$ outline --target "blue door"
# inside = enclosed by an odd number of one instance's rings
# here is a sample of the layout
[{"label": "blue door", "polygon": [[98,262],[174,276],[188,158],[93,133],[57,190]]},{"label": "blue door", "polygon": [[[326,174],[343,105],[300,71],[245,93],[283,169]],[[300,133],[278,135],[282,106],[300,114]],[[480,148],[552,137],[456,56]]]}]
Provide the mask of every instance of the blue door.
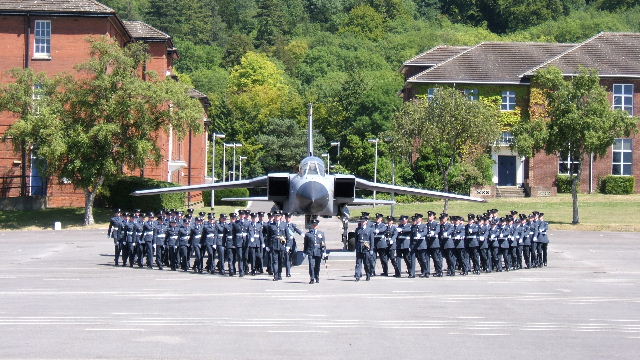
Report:
[{"label": "blue door", "polygon": [[40,174],[40,170],[39,166],[41,165],[42,161],[36,157],[31,157],[31,177],[30,181],[31,185],[30,192],[32,196],[42,196],[46,195],[46,187],[44,179]]},{"label": "blue door", "polygon": [[516,156],[498,156],[498,186],[516,186]]}]

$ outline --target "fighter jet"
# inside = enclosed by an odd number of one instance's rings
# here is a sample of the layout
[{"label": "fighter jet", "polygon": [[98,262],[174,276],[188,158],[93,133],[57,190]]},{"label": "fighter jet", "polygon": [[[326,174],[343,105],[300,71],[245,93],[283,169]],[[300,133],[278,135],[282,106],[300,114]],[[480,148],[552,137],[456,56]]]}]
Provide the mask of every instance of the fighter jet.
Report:
[{"label": "fighter jet", "polygon": [[305,215],[305,225],[309,225],[310,221],[318,216],[325,217],[339,216],[343,223],[343,239],[346,239],[348,232],[348,220],[350,216],[348,205],[359,205],[378,204],[391,205],[394,201],[356,198],[356,189],[430,197],[444,199],[478,202],[485,202],[484,199],[442,192],[373,182],[358,178],[352,175],[327,174],[324,161],[313,154],[313,109],[310,103],[308,121],[308,154],[300,163],[298,173],[271,173],[267,175],[245,180],[145,190],[134,191],[132,195],[137,196],[179,192],[185,192],[215,190],[235,188],[267,188],[266,196],[241,198],[226,198],[222,201],[264,201],[273,202],[276,209],[296,215]]}]

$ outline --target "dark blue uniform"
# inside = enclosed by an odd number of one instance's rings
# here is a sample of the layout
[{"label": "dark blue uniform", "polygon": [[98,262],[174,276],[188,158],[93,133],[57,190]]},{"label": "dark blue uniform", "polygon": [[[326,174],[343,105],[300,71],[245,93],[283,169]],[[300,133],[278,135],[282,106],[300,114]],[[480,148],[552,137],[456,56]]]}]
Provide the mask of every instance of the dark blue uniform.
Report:
[{"label": "dark blue uniform", "polygon": [[165,253],[167,241],[166,236],[166,231],[168,227],[164,221],[161,221],[156,224],[154,228],[153,243],[155,246],[156,254],[155,263],[161,271],[163,269]]},{"label": "dark blue uniform", "polygon": [[473,271],[476,275],[480,273],[480,258],[479,249],[478,234],[479,228],[478,224],[474,223],[468,223],[465,228],[465,243],[467,250],[467,268],[470,268],[469,259],[471,262],[473,267]]},{"label": "dark blue uniform", "polygon": [[312,229],[304,235],[304,253],[308,256],[310,283],[319,282],[320,265],[322,260],[322,257],[326,250],[325,236],[323,232],[316,229]]},{"label": "dark blue uniform", "polygon": [[303,231],[299,229],[296,225],[290,222],[286,222],[287,226],[287,240],[285,248],[285,258],[286,276],[289,277],[291,276],[291,272],[292,256],[295,254],[297,245],[294,235],[294,233],[301,235],[303,234]]},{"label": "dark blue uniform", "polygon": [[435,276],[442,276],[442,254],[441,254],[439,237],[440,229],[440,224],[437,220],[432,220],[427,223],[427,233],[428,255],[426,259],[427,265],[428,267],[429,259],[430,257],[433,261],[435,270]]},{"label": "dark blue uniform", "polygon": [[193,225],[191,226],[190,233],[190,251],[194,256],[194,271],[196,271],[201,274],[203,270],[202,251],[202,245],[201,245],[203,229],[203,225],[199,220]]},{"label": "dark blue uniform", "polygon": [[[385,234],[387,230],[387,225],[382,222],[375,222],[372,227],[374,234],[375,247],[378,258],[379,257],[382,269],[382,276],[388,276],[388,270],[389,250],[388,245],[387,238]],[[375,271],[375,258],[374,256],[372,267]]]},{"label": "dark blue uniform", "polygon": [[268,247],[271,252],[272,262],[271,268],[273,273],[273,277],[274,281],[283,279],[281,275],[285,260],[286,253],[287,233],[287,226],[286,222],[280,221],[275,221],[269,224],[269,236]]},{"label": "dark blue uniform", "polygon": [[142,236],[143,240],[143,249],[146,255],[146,265],[148,268],[152,268],[153,260],[153,249],[154,231],[156,225],[154,221],[149,220],[143,223],[143,232]]},{"label": "dark blue uniform", "polygon": [[452,239],[455,226],[448,221],[447,221],[440,224],[440,232],[439,236],[440,244],[444,252],[447,264],[447,272],[449,276],[454,276],[456,267],[455,249],[455,245],[453,239]]},{"label": "dark blue uniform", "polygon": [[114,260],[115,266],[119,266],[119,261],[120,255],[123,249],[121,242],[122,233],[120,229],[122,227],[123,219],[119,216],[113,216],[110,220],[108,231],[108,238],[113,239],[115,253],[114,254]]},{"label": "dark blue uniform", "polygon": [[256,267],[259,258],[263,247],[265,247],[263,233],[262,224],[256,221],[249,222],[248,231],[248,236],[247,253],[248,261],[251,266],[251,275],[255,275],[257,270]]},{"label": "dark blue uniform", "polygon": [[362,266],[364,265],[366,276],[366,281],[370,279],[372,272],[371,265],[371,258],[375,250],[374,233],[370,226],[358,226],[355,232],[355,246],[356,258],[355,275],[356,281],[359,281],[362,275]]},{"label": "dark blue uniform", "polygon": [[205,266],[206,271],[213,274],[215,270],[215,253],[217,230],[217,226],[211,219],[203,224],[202,231],[201,244],[201,248],[204,259],[205,255],[207,259]]},{"label": "dark blue uniform", "polygon": [[419,263],[421,268],[421,275],[427,277],[429,274],[429,268],[426,256],[428,248],[426,236],[428,232],[426,224],[420,222],[411,226],[410,253],[410,262],[409,277],[411,278],[415,277],[416,259]]},{"label": "dark blue uniform", "polygon": [[175,223],[171,223],[169,227],[166,230],[166,235],[165,237],[167,246],[168,254],[168,260],[171,270],[175,271],[177,267],[178,261],[177,256],[178,258],[178,253],[177,249],[178,245],[178,241],[180,234],[179,232],[180,228]]},{"label": "dark blue uniform", "polygon": [[398,269],[398,274],[395,274],[399,277],[402,273],[402,262],[404,261],[408,272],[410,267],[410,256],[411,234],[412,226],[409,222],[405,224],[399,224],[396,229],[397,233],[396,242],[397,240],[396,255],[396,262]]}]

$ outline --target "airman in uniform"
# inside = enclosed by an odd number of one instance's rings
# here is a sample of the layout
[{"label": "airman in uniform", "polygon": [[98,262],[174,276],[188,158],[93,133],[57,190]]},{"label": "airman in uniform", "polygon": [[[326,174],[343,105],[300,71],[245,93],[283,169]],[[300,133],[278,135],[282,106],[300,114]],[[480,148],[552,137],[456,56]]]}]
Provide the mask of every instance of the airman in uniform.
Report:
[{"label": "airman in uniform", "polygon": [[315,219],[311,223],[311,229],[305,234],[304,241],[304,252],[308,258],[310,280],[308,284],[319,283],[320,266],[323,256],[326,256],[326,242],[324,233],[318,229],[319,220]]}]

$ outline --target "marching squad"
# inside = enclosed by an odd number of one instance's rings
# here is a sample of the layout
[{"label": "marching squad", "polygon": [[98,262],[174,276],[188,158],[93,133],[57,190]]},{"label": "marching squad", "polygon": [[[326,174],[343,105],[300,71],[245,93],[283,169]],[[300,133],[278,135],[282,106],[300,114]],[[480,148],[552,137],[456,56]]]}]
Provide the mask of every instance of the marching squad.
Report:
[{"label": "marching squad", "polygon": [[[282,280],[283,268],[287,277],[291,277],[291,269],[297,249],[297,244],[294,234],[302,235],[303,231],[291,221],[291,214],[276,211],[268,214],[267,221],[263,212],[253,213],[248,210],[243,210],[227,215],[222,213],[217,220],[214,214],[201,212],[195,217],[191,208],[185,213],[173,210],[161,210],[157,216],[153,213],[142,213],[139,209],[132,212],[122,212],[119,208],[109,222],[108,237],[113,239],[115,247],[115,265],[133,266],[162,269],[169,268],[173,271],[180,270],[242,277],[248,274],[254,275],[263,273],[265,268],[267,273],[273,276],[273,281]],[[326,247],[324,233],[318,229],[319,220],[313,220],[310,228],[304,236],[303,252],[308,256],[309,262],[310,283],[319,283],[320,262],[327,259]]]},{"label": "marching squad", "polygon": [[[196,217],[190,208],[185,215],[182,211],[161,210],[156,218],[155,213],[141,213],[139,209],[131,213],[117,210],[109,225],[108,236],[115,244],[115,265],[144,267],[187,271],[243,277],[247,274],[253,275],[267,273],[273,276],[273,281],[281,280],[284,268],[286,277],[290,277],[292,264],[296,262],[297,244],[294,234],[304,235],[303,253],[308,257],[310,284],[319,282],[320,264],[328,258],[324,233],[318,229],[319,220],[313,220],[306,234],[291,221],[291,215],[276,211],[268,214],[243,210],[228,215],[222,214],[216,219],[214,214],[201,212]],[[445,261],[447,276],[475,274],[525,269],[547,266],[548,224],[544,219],[544,214],[536,211],[528,215],[512,211],[504,217],[499,217],[497,208],[480,215],[470,214],[465,218],[444,213],[437,217],[435,212],[429,211],[425,222],[422,214],[415,214],[410,220],[408,216],[400,216],[397,223],[394,217],[378,214],[371,221],[367,212],[362,214],[352,238],[356,257],[355,278],[357,282],[364,276],[368,282],[375,273],[377,261],[382,269],[380,276],[390,276],[389,262],[393,269],[395,277],[402,277],[403,262],[409,278],[416,278],[416,262],[420,268],[419,277],[443,277]]]},{"label": "marching squad", "polygon": [[[498,217],[498,209],[492,209],[481,215],[468,214],[467,219],[460,216],[453,216],[443,213],[437,218],[435,212],[429,211],[425,222],[422,214],[415,214],[410,221],[408,216],[400,216],[398,225],[394,217],[377,214],[374,222],[369,219],[369,213],[362,213],[355,234],[355,245],[356,257],[355,278],[358,282],[363,274],[363,267],[367,281],[375,275],[376,263],[379,259],[382,269],[381,276],[389,276],[389,261],[393,268],[395,277],[402,277],[402,262],[406,265],[409,278],[416,278],[416,261],[420,267],[420,277],[429,278],[430,274],[440,278],[444,275],[443,260],[447,265],[446,276],[455,276],[457,271],[462,275],[507,271],[547,266],[548,231],[549,225],[544,219],[544,214],[536,211],[529,215],[511,211],[506,217]],[[431,260],[434,266],[434,272],[429,271]]]}]

